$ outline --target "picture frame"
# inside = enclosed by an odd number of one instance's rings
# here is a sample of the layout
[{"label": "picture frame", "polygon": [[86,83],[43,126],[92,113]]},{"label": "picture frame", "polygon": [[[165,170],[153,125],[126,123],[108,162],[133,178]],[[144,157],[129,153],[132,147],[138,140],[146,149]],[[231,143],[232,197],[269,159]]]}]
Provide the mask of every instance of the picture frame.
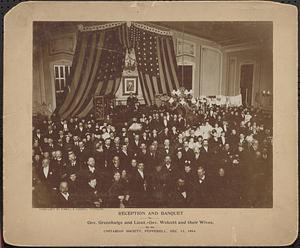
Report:
[{"label": "picture frame", "polygon": [[176,55],[178,56],[182,56],[186,55],[188,56],[195,57],[196,55],[196,46],[193,42],[181,39],[177,39],[176,48]]},{"label": "picture frame", "polygon": [[130,95],[132,93],[133,95],[137,95],[138,93],[138,77],[136,76],[132,76],[128,77],[123,77],[123,95]]}]

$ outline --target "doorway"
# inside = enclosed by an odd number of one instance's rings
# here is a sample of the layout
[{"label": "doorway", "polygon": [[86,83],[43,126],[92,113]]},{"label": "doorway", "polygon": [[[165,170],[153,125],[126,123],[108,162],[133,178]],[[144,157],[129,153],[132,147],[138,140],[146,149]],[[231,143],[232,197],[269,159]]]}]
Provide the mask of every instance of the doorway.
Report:
[{"label": "doorway", "polygon": [[240,90],[242,98],[242,104],[245,106],[250,106],[252,103],[252,92],[253,88],[254,70],[254,64],[242,64],[240,70]]}]

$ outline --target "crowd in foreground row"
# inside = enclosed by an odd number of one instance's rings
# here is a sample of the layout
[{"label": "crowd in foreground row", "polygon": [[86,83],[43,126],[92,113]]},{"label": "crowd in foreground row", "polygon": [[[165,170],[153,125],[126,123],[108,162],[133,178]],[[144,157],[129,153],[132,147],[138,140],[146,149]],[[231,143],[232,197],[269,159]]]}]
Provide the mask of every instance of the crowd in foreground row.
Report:
[{"label": "crowd in foreground row", "polygon": [[120,121],[113,109],[104,121],[97,121],[92,114],[84,119],[75,117],[65,120],[55,118],[36,121],[33,128],[33,207],[57,207],[61,208],[76,207],[110,207],[114,208],[127,207],[272,207],[272,133],[270,116],[256,109],[205,106],[195,113],[193,122],[188,122],[186,117],[176,111],[156,108],[135,109],[134,116],[130,115],[130,119]]}]

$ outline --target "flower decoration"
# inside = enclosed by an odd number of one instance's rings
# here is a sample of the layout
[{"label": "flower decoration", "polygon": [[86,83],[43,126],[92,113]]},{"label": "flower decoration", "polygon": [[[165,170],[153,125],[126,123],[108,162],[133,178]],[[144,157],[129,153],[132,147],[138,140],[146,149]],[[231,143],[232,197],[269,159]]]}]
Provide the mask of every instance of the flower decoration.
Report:
[{"label": "flower decoration", "polygon": [[171,104],[175,101],[174,98],[171,97],[169,100],[170,105]]}]

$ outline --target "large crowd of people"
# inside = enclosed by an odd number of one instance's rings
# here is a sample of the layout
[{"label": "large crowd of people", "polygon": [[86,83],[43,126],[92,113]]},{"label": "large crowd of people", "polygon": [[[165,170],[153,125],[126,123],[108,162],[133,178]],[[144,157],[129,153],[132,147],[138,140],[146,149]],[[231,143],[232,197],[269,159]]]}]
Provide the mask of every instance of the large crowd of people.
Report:
[{"label": "large crowd of people", "polygon": [[126,106],[108,106],[105,120],[96,120],[93,114],[83,118],[74,117],[67,119],[62,119],[57,116],[34,119],[33,130],[33,206],[41,208],[49,207],[66,208],[121,208],[143,207],[152,208],[197,208],[272,207],[272,116],[257,108],[240,106],[236,107],[211,105],[206,103],[188,103],[188,111],[167,104],[144,106],[137,104],[136,100],[130,96]]}]

